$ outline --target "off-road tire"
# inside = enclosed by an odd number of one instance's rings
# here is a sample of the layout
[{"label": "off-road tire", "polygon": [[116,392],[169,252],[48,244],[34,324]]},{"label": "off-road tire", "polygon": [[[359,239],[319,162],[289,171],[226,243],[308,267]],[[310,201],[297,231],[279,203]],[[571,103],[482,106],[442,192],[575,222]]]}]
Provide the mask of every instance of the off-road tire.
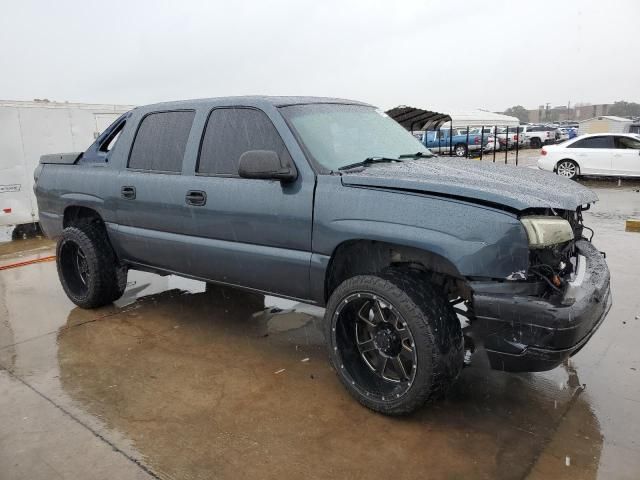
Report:
[{"label": "off-road tire", "polygon": [[[62,235],[57,244],[56,253],[56,260],[58,275],[63,288],[70,300],[80,307],[89,309],[107,305],[121,297],[126,287],[127,269],[119,263],[102,225],[88,223],[77,226],[68,227],[63,230]],[[85,282],[80,289],[76,284],[73,270],[67,249],[72,249],[76,247],[83,251],[88,276]]]},{"label": "off-road tire", "polygon": [[[375,411],[389,415],[402,415],[410,413],[427,403],[443,396],[462,370],[464,355],[463,338],[460,323],[453,309],[440,289],[431,283],[425,274],[415,271],[389,269],[380,274],[355,276],[346,280],[335,289],[330,298],[325,312],[325,333],[331,362],[340,380],[352,396],[365,406]],[[337,346],[336,326],[339,315],[335,313],[346,298],[362,292],[372,293],[392,305],[401,315],[413,337],[417,354],[416,373],[408,390],[399,398],[375,398],[354,381],[345,362],[350,356],[352,363],[360,359],[351,354],[344,355]]]}]

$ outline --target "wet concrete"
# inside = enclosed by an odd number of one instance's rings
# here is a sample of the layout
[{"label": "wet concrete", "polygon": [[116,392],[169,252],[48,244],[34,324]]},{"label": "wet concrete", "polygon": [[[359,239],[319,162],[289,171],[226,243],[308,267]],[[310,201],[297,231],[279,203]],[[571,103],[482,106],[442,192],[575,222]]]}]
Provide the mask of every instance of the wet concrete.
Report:
[{"label": "wet concrete", "polygon": [[[131,271],[126,294],[117,304],[91,311],[77,308],[66,299],[58,282],[54,263],[42,263],[0,272],[0,478],[55,478],[54,471],[71,478],[100,478],[107,471],[115,478],[373,478],[640,478],[640,355],[636,347],[640,336],[640,300],[637,295],[640,263],[640,234],[624,232],[623,216],[640,214],[640,195],[632,187],[612,188],[611,183],[596,182],[601,202],[586,215],[586,223],[596,229],[595,245],[607,252],[613,280],[614,305],[609,317],[588,345],[566,365],[541,374],[513,374],[491,371],[481,356],[465,370],[445,400],[398,420],[374,414],[351,399],[328,366],[320,331],[323,310],[285,300],[224,289],[205,290],[203,283]],[[29,247],[50,254],[51,246],[37,241]]]},{"label": "wet concrete", "polygon": [[42,253],[50,254],[49,250],[55,246],[54,242],[45,238],[40,235],[27,236],[12,241],[12,227],[0,227],[0,265],[11,262],[24,261],[27,257],[31,258],[41,256]]}]

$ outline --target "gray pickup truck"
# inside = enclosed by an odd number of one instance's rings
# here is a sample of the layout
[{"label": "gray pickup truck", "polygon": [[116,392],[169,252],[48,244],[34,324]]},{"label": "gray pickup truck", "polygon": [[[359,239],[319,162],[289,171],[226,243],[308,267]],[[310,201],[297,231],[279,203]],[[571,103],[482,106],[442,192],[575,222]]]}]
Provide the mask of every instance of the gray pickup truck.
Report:
[{"label": "gray pickup truck", "polygon": [[404,414],[441,395],[459,374],[465,363],[476,354],[487,354],[492,368],[510,371],[539,371],[552,369],[582,348],[604,319],[611,305],[609,273],[603,256],[586,237],[581,213],[598,199],[591,190],[550,173],[467,160],[436,157],[402,127],[373,106],[348,100],[299,97],[239,97],[165,103],[137,108],[118,119],[83,153],[45,155],[35,172],[41,226],[48,236],[57,239],[57,266],[62,287],[73,302],[86,309],[108,304],[123,295],[128,268],[177,275],[284,297],[326,307],[325,332],[331,362],[343,384],[354,397],[369,408],[388,414]]}]

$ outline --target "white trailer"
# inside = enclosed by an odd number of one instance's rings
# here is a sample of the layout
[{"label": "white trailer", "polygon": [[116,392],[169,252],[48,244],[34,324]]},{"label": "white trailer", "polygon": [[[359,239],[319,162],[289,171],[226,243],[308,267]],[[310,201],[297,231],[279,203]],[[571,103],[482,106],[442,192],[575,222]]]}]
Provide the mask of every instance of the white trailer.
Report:
[{"label": "white trailer", "polygon": [[0,101],[0,226],[14,225],[19,226],[31,226],[38,221],[37,205],[33,190],[33,173],[42,154],[75,151],[84,151],[104,129],[122,114],[135,107],[128,105],[84,104],[78,103],[39,101]]}]

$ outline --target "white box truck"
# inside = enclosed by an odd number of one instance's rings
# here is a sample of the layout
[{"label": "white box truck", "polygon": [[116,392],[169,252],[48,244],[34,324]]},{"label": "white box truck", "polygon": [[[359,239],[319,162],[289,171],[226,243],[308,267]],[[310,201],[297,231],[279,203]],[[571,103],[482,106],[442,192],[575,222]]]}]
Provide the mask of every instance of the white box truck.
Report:
[{"label": "white box truck", "polygon": [[37,205],[33,190],[33,173],[41,155],[50,153],[86,150],[103,130],[122,114],[135,107],[130,105],[85,104],[42,100],[28,101],[0,101],[0,226],[16,225],[14,236],[33,228],[38,221]]}]

